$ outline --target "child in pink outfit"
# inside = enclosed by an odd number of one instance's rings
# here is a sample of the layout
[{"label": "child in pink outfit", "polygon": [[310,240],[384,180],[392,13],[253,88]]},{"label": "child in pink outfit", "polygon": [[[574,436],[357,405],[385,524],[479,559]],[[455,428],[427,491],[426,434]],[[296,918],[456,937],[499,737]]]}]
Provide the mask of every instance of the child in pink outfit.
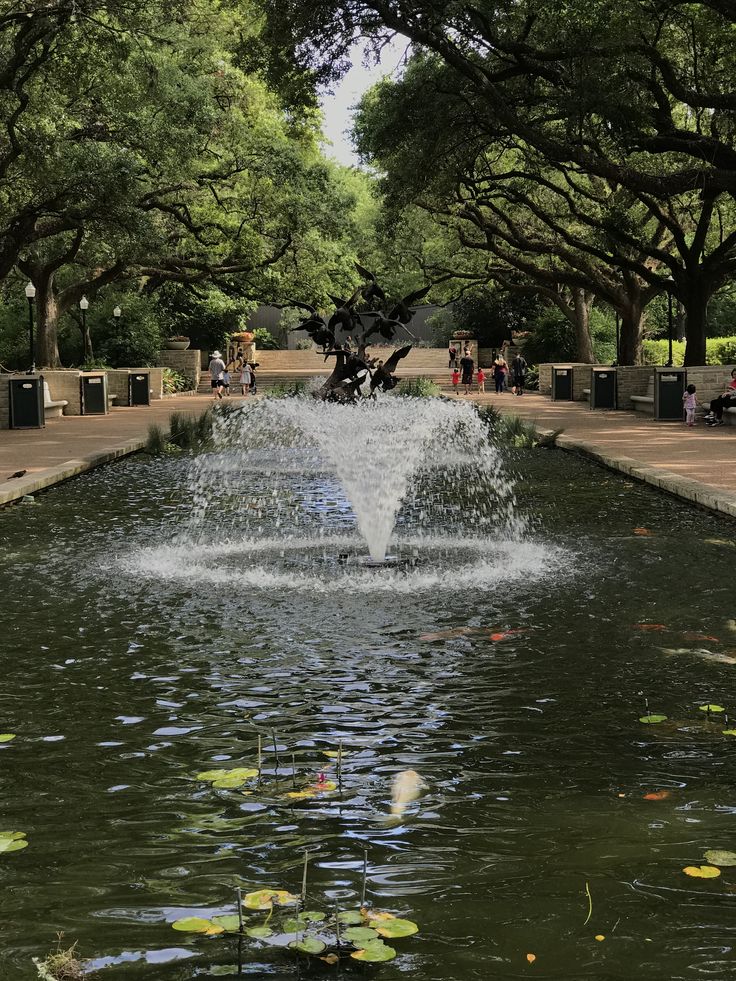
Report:
[{"label": "child in pink outfit", "polygon": [[455,368],[452,373],[452,383],[453,391],[457,393],[460,380],[460,374],[459,369]]},{"label": "child in pink outfit", "polygon": [[696,385],[690,384],[683,395],[683,401],[686,417],[686,424],[690,427],[695,426],[695,413],[697,405],[696,400]]}]

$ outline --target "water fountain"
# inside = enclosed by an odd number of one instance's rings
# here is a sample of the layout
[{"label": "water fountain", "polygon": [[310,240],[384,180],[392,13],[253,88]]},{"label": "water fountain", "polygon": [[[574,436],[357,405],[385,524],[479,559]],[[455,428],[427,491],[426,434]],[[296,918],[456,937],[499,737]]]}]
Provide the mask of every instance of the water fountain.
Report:
[{"label": "water fountain", "polygon": [[[548,568],[548,553],[542,545],[526,540],[527,521],[516,511],[513,483],[504,472],[497,449],[489,440],[488,429],[474,407],[464,403],[390,396],[353,405],[326,403],[307,397],[262,400],[220,416],[214,439],[220,449],[195,459],[191,478],[193,509],[173,545],[147,553],[142,566],[171,578],[190,577],[215,583],[239,582],[247,587],[329,590],[337,579],[349,579],[355,588],[391,588],[407,591],[440,587],[450,571],[459,588],[477,587],[520,576],[532,577]],[[210,562],[207,544],[217,541],[217,563]],[[376,569],[385,571],[377,582]]]}]

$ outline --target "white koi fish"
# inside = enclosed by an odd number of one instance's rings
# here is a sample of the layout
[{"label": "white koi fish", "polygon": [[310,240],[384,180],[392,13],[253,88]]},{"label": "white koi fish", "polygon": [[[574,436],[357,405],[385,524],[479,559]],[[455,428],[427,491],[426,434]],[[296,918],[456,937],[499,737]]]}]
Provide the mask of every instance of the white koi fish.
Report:
[{"label": "white koi fish", "polygon": [[428,789],[428,786],[419,773],[410,769],[401,772],[395,775],[392,782],[392,792],[391,815],[400,818],[409,804],[419,798],[422,792]]}]

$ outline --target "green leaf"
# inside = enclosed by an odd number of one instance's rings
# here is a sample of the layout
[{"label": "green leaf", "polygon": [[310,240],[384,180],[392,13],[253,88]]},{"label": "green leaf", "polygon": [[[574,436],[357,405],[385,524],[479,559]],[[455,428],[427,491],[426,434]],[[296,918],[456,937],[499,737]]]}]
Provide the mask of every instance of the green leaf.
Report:
[{"label": "green leaf", "polygon": [[274,905],[283,906],[294,905],[299,901],[299,897],[292,894],[285,890],[263,889],[248,894],[243,898],[243,903],[246,908],[255,910],[264,909],[269,909]]},{"label": "green leaf", "polygon": [[717,850],[709,850],[704,853],[704,857],[709,864],[721,867],[731,867],[736,866],[736,851]]},{"label": "green leaf", "polygon": [[381,936],[391,939],[410,936],[418,932],[419,929],[417,924],[412,921],[404,919],[396,918],[391,920],[375,921],[371,924]]},{"label": "green leaf", "polygon": [[222,927],[224,931],[232,933],[238,933],[240,930],[240,920],[237,914],[229,914],[225,915],[213,916],[211,922],[218,926]]},{"label": "green leaf", "polygon": [[199,917],[188,917],[177,920],[172,923],[172,928],[178,931],[184,932],[201,933],[209,933],[213,926],[212,921]]},{"label": "green leaf", "polygon": [[24,849],[29,844],[26,838],[26,832],[5,831],[0,833],[0,853],[12,852]]},{"label": "green leaf", "polygon": [[367,943],[378,938],[378,932],[374,929],[356,926],[347,928],[341,935],[341,938],[346,940],[358,947],[362,947]]},{"label": "green leaf", "polygon": [[372,963],[377,963],[389,961],[396,957],[396,950],[378,941],[368,945],[363,949],[354,952],[350,955],[352,959]]},{"label": "green leaf", "polygon": [[318,911],[303,911],[298,914],[298,918],[300,921],[313,922],[320,922],[325,920],[325,913]]},{"label": "green leaf", "polygon": [[720,713],[725,711],[724,707],[718,705],[712,704],[700,705],[699,708],[700,710],[708,713]]},{"label": "green leaf", "polygon": [[306,954],[317,955],[323,953],[326,948],[326,944],[315,937],[305,936],[302,940],[289,943],[290,948]]},{"label": "green leaf", "polygon": [[362,925],[364,921],[364,917],[360,910],[353,910],[349,911],[344,911],[339,913],[337,918],[341,923],[351,925]]},{"label": "green leaf", "polygon": [[273,932],[268,926],[257,926],[245,930],[246,935],[252,938],[259,939],[263,939],[272,936]]},{"label": "green leaf", "polygon": [[727,730],[722,730],[722,734],[732,736],[736,736],[736,729],[725,729]]},{"label": "green leaf", "polygon": [[16,738],[16,734],[8,733],[2,733],[0,736],[0,743],[8,743]]},{"label": "green leaf", "polygon": [[691,866],[687,867],[682,870],[687,876],[702,878],[714,878],[721,875],[720,869],[707,865],[702,865],[700,866]]},{"label": "green leaf", "polygon": [[639,721],[646,724],[655,724],[660,723],[667,720],[668,717],[666,715],[656,714],[649,714],[651,715],[646,715],[639,718]]}]

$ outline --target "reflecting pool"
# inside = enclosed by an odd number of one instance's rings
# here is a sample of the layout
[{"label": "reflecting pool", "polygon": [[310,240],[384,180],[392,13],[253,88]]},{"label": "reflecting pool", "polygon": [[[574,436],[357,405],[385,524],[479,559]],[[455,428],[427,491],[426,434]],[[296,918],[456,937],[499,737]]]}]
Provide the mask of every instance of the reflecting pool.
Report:
[{"label": "reflecting pool", "polygon": [[[441,445],[450,470],[426,465],[400,507],[388,549],[414,564],[372,571],[355,559],[367,550],[341,483],[307,445],[293,445],[290,457],[254,440],[244,454],[232,447],[196,460],[130,458],[39,496],[37,505],[0,510],[3,664],[0,731],[18,735],[0,746],[0,829],[26,832],[28,848],[0,855],[1,979],[26,981],[37,977],[30,958],[48,953],[59,930],[111,980],[174,981],[226,977],[290,979],[298,974],[294,953],[253,939],[176,933],[170,924],[179,918],[233,912],[235,887],[301,889],[304,848],[310,848],[309,907],[352,909],[359,905],[364,852],[368,852],[367,903],[418,922],[419,934],[396,941],[397,959],[375,967],[342,966],[339,973],[428,979],[547,978],[726,978],[734,974],[736,868],[710,880],[688,878],[681,869],[705,863],[705,850],[733,848],[736,740],[721,733],[733,725],[698,708],[712,702],[736,714],[732,584],[736,542],[734,526],[557,450],[507,450],[481,462],[506,482],[479,480],[452,442]],[[387,822],[394,773],[417,770],[429,786],[400,822]],[[261,735],[262,779],[239,789],[217,789],[196,777],[199,771],[255,765]],[[342,790],[301,799],[286,796],[323,773],[335,780],[334,752],[343,741]],[[303,974],[333,976],[336,968],[301,961]],[[642,725],[645,699],[667,722]],[[509,526],[509,500],[525,527]]]}]

